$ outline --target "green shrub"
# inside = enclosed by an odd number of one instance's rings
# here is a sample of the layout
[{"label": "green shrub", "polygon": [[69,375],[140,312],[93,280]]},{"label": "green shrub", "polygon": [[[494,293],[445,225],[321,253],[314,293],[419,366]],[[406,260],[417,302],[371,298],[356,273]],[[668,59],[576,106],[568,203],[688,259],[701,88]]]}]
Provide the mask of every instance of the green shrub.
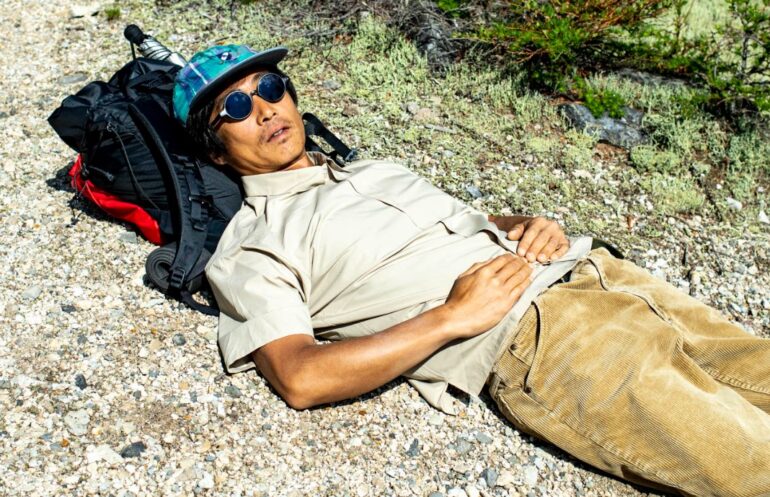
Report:
[{"label": "green shrub", "polygon": [[679,178],[657,173],[655,173],[642,179],[642,186],[651,196],[656,209],[660,213],[666,215],[695,212],[702,206],[705,200],[705,195],[700,192],[692,178]]},{"label": "green shrub", "polygon": [[107,21],[111,21],[119,19],[121,15],[121,9],[116,5],[105,7],[104,11]]}]

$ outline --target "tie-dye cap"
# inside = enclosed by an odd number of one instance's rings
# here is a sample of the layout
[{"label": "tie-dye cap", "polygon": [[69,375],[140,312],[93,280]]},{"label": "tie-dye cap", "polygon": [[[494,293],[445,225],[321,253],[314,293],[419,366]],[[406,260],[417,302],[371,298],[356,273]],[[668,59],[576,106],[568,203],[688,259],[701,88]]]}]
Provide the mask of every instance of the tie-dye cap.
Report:
[{"label": "tie-dye cap", "polygon": [[196,53],[182,69],[177,74],[173,95],[173,109],[176,117],[185,127],[190,112],[210,99],[215,97],[229,85],[261,66],[275,66],[288,54],[288,49],[284,47],[277,47],[258,52],[245,45],[217,45]]}]

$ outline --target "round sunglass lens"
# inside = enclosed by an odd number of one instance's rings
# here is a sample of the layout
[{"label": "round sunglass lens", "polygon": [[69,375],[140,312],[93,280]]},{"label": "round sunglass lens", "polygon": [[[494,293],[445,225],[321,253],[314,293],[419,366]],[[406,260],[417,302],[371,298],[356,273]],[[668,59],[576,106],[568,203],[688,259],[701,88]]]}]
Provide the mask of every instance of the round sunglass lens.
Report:
[{"label": "round sunglass lens", "polygon": [[278,75],[273,73],[269,73],[262,77],[259,81],[257,92],[258,95],[265,100],[274,103],[282,99],[285,91],[285,85],[283,79]]},{"label": "round sunglass lens", "polygon": [[252,98],[246,93],[240,91],[236,91],[227,96],[224,107],[229,117],[240,120],[245,119],[251,113],[252,107]]}]

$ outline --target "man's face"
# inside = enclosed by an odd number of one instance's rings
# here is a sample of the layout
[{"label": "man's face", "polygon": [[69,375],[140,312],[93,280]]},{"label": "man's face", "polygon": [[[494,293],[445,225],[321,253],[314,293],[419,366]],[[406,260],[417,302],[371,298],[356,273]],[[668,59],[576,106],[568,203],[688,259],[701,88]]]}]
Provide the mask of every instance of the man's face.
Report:
[{"label": "man's face", "polygon": [[[241,175],[259,174],[306,167],[312,164],[304,150],[305,140],[304,125],[294,102],[286,90],[282,99],[272,104],[256,95],[252,96],[252,113],[243,120],[236,121],[226,117],[220,120],[216,130],[227,151],[223,156],[213,157],[214,162],[222,165],[227,164]],[[210,124],[222,110],[225,97],[234,90],[240,90],[249,95],[256,88],[259,77],[268,71],[260,70],[237,81],[222,92],[215,101],[213,112],[209,119]]]}]

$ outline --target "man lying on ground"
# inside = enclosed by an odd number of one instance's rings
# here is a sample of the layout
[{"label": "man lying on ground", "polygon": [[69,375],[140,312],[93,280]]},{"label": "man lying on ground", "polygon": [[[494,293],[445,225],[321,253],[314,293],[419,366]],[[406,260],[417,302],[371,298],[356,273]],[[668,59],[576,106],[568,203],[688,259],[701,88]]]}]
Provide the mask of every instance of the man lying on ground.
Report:
[{"label": "man lying on ground", "polygon": [[[215,46],[195,55],[178,75],[174,97],[175,114],[214,162],[241,175],[246,197],[242,209],[231,221],[206,269],[220,309],[219,342],[228,372],[257,368],[291,407],[300,409],[359,396],[403,374],[431,405],[448,413],[455,412],[448,384],[475,396],[486,386],[502,413],[518,429],[546,440],[590,464],[626,480],[690,495],[770,496],[770,340],[753,337],[710,308],[628,262],[614,258],[604,249],[593,249],[590,237],[567,238],[557,223],[543,218],[486,216],[456,200],[400,165],[388,161],[358,160],[342,168],[321,154],[304,152],[305,136],[293,84],[276,66],[288,52],[280,47],[257,53],[242,45]],[[315,337],[334,341],[317,345]]]}]

